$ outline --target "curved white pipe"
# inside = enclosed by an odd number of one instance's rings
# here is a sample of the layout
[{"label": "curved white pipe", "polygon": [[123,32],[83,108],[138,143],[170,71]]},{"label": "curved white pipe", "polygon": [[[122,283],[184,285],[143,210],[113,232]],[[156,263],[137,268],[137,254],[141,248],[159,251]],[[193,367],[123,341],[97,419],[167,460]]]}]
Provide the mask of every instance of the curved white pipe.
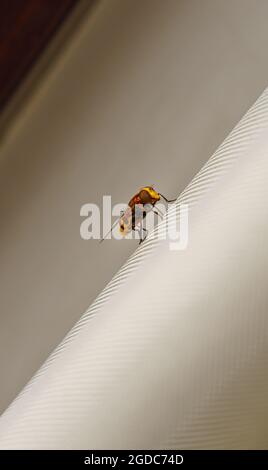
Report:
[{"label": "curved white pipe", "polygon": [[189,244],[185,251],[170,250],[168,240],[156,240],[153,234],[140,246],[33,379],[0,419],[0,448],[110,448],[264,448],[268,442],[268,373],[268,323],[267,308],[268,254],[267,250],[268,226],[268,90],[260,98],[179,198],[177,202],[178,212],[170,211],[170,218],[179,216],[179,203],[189,203]]}]

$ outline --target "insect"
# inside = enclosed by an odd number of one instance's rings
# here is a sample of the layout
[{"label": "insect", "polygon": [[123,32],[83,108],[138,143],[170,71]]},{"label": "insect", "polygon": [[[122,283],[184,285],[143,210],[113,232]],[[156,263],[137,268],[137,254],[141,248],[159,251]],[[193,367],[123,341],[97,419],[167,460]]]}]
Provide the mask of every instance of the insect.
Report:
[{"label": "insect", "polygon": [[[164,196],[160,193],[155,190],[152,186],[145,186],[140,189],[130,200],[126,209],[127,210],[122,211],[120,217],[115,222],[112,226],[110,230],[100,241],[101,243],[113,229],[118,222],[119,224],[119,229],[122,235],[125,236],[133,230],[139,232],[140,239],[139,244],[141,244],[145,239],[148,233],[148,230],[142,227],[142,221],[146,216],[147,213],[151,210],[159,216],[163,215],[155,208],[155,204],[159,201],[161,197],[168,203],[174,202],[176,199],[169,200]],[[145,232],[145,235],[142,233]]]}]

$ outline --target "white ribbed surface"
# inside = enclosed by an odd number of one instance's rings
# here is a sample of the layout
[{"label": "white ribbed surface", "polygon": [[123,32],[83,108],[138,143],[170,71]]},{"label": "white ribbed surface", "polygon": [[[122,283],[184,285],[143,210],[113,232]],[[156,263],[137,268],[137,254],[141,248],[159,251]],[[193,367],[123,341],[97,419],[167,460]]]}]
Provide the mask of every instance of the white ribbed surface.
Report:
[{"label": "white ribbed surface", "polygon": [[168,242],[154,239],[153,234],[137,250],[17,399],[0,419],[0,448],[254,448],[267,447],[268,441],[268,373],[268,326],[267,305],[268,257],[267,252],[268,220],[268,90],[261,97],[179,198],[177,202],[190,204],[189,223],[189,247],[184,251],[170,251]]}]

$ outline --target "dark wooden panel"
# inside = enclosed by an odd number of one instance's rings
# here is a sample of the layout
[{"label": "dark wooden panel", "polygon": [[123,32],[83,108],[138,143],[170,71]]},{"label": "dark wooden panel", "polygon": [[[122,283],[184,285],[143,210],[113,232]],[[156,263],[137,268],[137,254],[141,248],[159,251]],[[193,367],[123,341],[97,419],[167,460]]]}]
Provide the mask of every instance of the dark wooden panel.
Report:
[{"label": "dark wooden panel", "polygon": [[0,111],[1,111],[23,78],[27,73],[57,29],[79,0],[0,0]]}]

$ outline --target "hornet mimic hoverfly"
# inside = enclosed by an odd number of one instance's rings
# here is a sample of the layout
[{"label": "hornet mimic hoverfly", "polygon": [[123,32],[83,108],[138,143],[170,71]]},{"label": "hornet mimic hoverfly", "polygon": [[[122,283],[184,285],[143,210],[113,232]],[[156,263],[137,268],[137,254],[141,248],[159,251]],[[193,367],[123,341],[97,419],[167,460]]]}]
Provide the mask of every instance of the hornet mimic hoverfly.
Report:
[{"label": "hornet mimic hoverfly", "polygon": [[[142,227],[142,221],[146,216],[147,213],[151,210],[159,216],[163,215],[158,211],[156,210],[155,205],[160,200],[161,196],[166,202],[170,203],[175,201],[176,199],[169,200],[164,196],[156,191],[152,186],[145,186],[140,189],[130,200],[126,209],[127,210],[122,211],[120,216],[118,220],[114,223],[110,231],[99,241],[102,242],[113,229],[116,224],[119,223],[119,229],[122,235],[125,236],[133,230],[139,232],[140,239],[139,244],[141,244],[145,239],[149,231]],[[143,237],[143,232],[146,234]]]}]

